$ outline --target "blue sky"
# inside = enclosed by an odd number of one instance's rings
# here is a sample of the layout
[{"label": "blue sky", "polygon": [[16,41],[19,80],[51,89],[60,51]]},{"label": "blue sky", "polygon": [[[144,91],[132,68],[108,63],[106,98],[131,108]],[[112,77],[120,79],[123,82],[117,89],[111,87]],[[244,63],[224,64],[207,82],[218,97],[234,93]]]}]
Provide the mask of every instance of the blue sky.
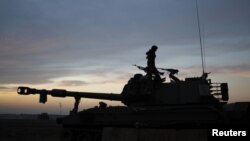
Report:
[{"label": "blue sky", "polygon": [[[22,85],[48,89],[57,88],[84,91],[100,91],[120,93],[124,84],[135,73],[139,71],[131,64],[146,65],[145,52],[154,44],[159,47],[156,60],[157,67],[179,68],[181,78],[201,75],[201,64],[197,23],[196,17],[195,0],[125,0],[84,0],[77,0],[73,1],[67,0],[0,0],[0,7],[0,94],[0,113],[10,110],[13,112],[20,111],[26,112],[25,108],[16,110],[13,100],[20,99],[29,103],[15,93],[16,87]],[[206,71],[211,72],[210,78],[218,82],[229,82],[230,101],[250,101],[250,97],[247,92],[250,83],[250,23],[250,0],[198,0],[201,28],[206,54]],[[27,112],[46,110],[46,108],[36,107]],[[50,106],[58,107],[59,100]],[[1,98],[6,101],[1,103]],[[31,100],[36,98],[32,96]]]}]

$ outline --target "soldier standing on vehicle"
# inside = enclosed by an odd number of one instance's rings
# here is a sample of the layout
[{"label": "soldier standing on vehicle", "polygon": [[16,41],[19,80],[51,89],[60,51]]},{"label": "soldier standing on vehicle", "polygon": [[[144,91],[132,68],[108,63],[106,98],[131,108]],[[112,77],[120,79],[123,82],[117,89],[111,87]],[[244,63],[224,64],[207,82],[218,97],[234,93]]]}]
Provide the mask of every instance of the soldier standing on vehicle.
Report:
[{"label": "soldier standing on vehicle", "polygon": [[156,54],[155,54],[158,48],[156,45],[153,45],[149,51],[147,53],[146,51],[147,58],[146,56],[147,60],[147,74],[151,79],[153,74],[155,76],[155,80],[156,79],[160,80],[161,79],[159,74],[161,73],[157,70],[157,69],[155,65],[155,62]]}]

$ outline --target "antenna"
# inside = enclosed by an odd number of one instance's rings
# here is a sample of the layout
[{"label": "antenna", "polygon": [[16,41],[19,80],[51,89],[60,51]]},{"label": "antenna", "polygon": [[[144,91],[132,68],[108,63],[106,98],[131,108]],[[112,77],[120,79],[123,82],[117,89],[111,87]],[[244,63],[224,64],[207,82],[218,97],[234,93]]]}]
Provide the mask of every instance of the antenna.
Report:
[{"label": "antenna", "polygon": [[200,24],[199,13],[198,4],[197,0],[196,1],[196,7],[197,21],[198,25],[199,39],[200,43],[201,53],[202,67],[202,71],[203,75],[205,71],[204,68],[204,57],[203,46],[202,41],[201,37],[202,39],[201,35]]}]

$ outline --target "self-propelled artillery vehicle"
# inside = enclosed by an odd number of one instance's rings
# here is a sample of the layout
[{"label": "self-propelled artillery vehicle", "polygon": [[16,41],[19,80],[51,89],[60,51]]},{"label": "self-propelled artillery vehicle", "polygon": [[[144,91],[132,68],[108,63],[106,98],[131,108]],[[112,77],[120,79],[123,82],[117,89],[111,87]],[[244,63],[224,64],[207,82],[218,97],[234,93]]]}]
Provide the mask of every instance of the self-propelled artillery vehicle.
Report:
[{"label": "self-propelled artillery vehicle", "polygon": [[[56,97],[71,97],[75,98],[75,103],[73,109],[68,116],[58,119],[58,123],[62,125],[63,129],[61,137],[61,140],[76,141],[84,140],[103,141],[127,141],[125,140],[135,141],[139,140],[148,141],[159,140],[157,141],[170,140],[206,140],[207,136],[207,128],[222,127],[236,127],[249,126],[249,118],[250,108],[249,103],[244,103],[226,104],[229,99],[228,92],[228,83],[214,83],[208,78],[208,73],[204,73],[201,77],[185,78],[185,80],[180,80],[175,76],[179,71],[175,69],[160,69],[169,72],[170,83],[163,80],[156,80],[155,78],[140,74],[135,74],[124,87],[121,94],[95,93],[89,92],[77,92],[58,89],[48,90],[42,89],[42,90],[25,87],[19,87],[17,91],[20,95],[40,94],[40,102],[45,103],[48,95]],[[101,101],[99,106],[83,110],[78,112],[78,106],[81,98],[89,98],[105,100],[121,101],[125,106],[109,106]],[[139,69],[146,70],[146,68],[137,66]]]}]

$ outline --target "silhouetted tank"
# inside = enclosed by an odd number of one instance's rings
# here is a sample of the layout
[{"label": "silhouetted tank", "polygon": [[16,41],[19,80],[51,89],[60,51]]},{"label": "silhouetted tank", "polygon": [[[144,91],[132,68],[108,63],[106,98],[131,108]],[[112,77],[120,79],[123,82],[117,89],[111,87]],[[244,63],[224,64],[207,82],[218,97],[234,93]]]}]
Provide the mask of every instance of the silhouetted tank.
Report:
[{"label": "silhouetted tank", "polygon": [[[118,140],[122,141],[129,140],[141,140],[146,141],[151,140],[180,140],[189,138],[191,140],[207,140],[207,128],[211,127],[236,127],[249,126],[249,103],[243,103],[227,104],[228,98],[228,87],[227,83],[212,83],[210,79],[207,79],[207,73],[204,73],[201,77],[187,78],[183,81],[174,76],[178,71],[173,69],[161,69],[169,72],[170,82],[164,83],[163,79],[159,80],[140,74],[135,74],[124,87],[121,94],[93,93],[87,92],[75,92],[57,89],[49,90],[39,90],[26,87],[18,87],[18,94],[24,95],[35,94],[40,94],[40,102],[45,103],[47,100],[47,95],[58,97],[75,97],[75,105],[69,116],[59,119],[58,122],[63,125],[63,132],[61,138],[63,140],[77,140],[112,141]],[[81,98],[90,98],[108,100],[120,101],[127,106],[109,106],[101,101],[99,106],[78,112],[78,106]],[[136,66],[145,71],[147,68]]]}]

